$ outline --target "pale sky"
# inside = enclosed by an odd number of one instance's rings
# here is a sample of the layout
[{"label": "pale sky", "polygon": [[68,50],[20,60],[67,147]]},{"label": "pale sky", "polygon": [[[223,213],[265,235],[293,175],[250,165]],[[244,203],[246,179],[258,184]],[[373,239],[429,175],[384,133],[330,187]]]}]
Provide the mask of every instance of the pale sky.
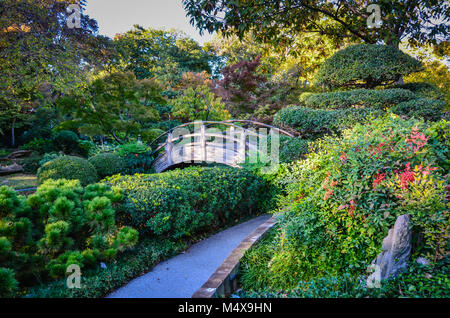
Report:
[{"label": "pale sky", "polygon": [[117,33],[122,33],[132,29],[134,24],[138,24],[144,27],[150,27],[160,29],[169,29],[173,28],[181,30],[201,44],[210,40],[213,36],[206,32],[201,37],[197,29],[189,24],[189,18],[187,17],[182,5],[182,0],[88,0],[85,13],[97,20],[100,34],[108,36],[112,38]]}]

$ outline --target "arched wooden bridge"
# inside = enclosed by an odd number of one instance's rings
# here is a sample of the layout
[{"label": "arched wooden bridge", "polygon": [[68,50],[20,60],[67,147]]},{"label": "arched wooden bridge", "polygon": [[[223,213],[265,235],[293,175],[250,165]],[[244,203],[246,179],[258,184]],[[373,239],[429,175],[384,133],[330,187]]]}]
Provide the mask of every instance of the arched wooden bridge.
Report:
[{"label": "arched wooden bridge", "polygon": [[169,130],[154,140],[150,145],[160,142],[165,139],[156,149],[152,154],[157,156],[152,163],[152,167],[159,173],[182,163],[219,163],[234,167],[238,167],[241,163],[245,162],[246,158],[256,158],[258,154],[267,154],[267,136],[275,136],[282,134],[293,137],[293,135],[276,127],[250,120],[227,120],[225,121],[200,121],[183,124]]}]

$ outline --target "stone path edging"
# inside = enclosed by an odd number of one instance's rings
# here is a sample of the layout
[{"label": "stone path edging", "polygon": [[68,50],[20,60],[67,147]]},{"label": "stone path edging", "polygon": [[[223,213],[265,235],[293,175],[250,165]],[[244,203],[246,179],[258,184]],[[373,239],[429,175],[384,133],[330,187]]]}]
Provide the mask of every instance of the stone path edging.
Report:
[{"label": "stone path edging", "polygon": [[210,277],[207,282],[192,295],[192,298],[210,298],[231,295],[237,288],[237,281],[235,278],[239,267],[240,261],[246,251],[262,238],[267,231],[273,227],[276,222],[276,216],[272,216],[271,218],[256,229],[245,239],[232,252],[214,273]]}]

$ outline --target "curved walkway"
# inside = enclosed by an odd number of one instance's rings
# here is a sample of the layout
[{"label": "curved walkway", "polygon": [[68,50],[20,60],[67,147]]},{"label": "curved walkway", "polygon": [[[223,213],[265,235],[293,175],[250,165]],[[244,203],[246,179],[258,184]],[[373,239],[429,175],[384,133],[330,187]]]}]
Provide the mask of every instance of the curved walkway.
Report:
[{"label": "curved walkway", "polygon": [[271,215],[263,215],[250,220],[220,232],[190,247],[187,251],[159,264],[154,267],[152,271],[133,280],[124,286],[107,296],[111,298],[187,298],[191,297],[193,293],[203,285],[234,249],[251,233],[260,225],[269,219]]}]

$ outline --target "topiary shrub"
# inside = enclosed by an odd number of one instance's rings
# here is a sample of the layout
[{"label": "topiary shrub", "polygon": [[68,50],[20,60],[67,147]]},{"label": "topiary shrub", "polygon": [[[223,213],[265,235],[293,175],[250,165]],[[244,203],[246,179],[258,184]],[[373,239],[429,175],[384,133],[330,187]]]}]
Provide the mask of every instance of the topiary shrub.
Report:
[{"label": "topiary shrub", "polygon": [[73,156],[64,156],[55,159],[46,163],[39,168],[37,175],[38,183],[41,184],[46,180],[51,179],[57,180],[58,179],[66,179],[71,180],[75,179],[80,180],[80,183],[85,186],[89,184],[94,183],[98,180],[97,172],[94,166],[85,159]]},{"label": "topiary shrub", "polygon": [[59,132],[53,137],[53,143],[55,148],[67,154],[77,153],[79,150],[79,141],[80,141],[76,133],[67,130],[63,130]]},{"label": "topiary shrub", "polygon": [[344,129],[365,121],[373,117],[377,117],[382,115],[381,111],[369,108],[361,109],[344,109],[334,110],[316,109],[300,106],[290,106],[280,110],[274,117],[274,125],[284,128],[288,128],[293,129],[299,132],[303,138],[309,138],[314,139],[320,137],[324,134],[329,133],[337,133]]},{"label": "topiary shrub", "polygon": [[409,83],[401,84],[393,86],[393,88],[398,88],[405,89],[411,91],[419,97],[425,98],[438,99],[442,99],[444,98],[444,94],[439,90],[439,88],[431,84],[424,82],[412,82],[414,83]]},{"label": "topiary shrub", "polygon": [[116,174],[122,173],[125,171],[126,165],[124,159],[117,155],[112,153],[102,153],[88,159],[88,160],[95,168],[100,178],[102,178]]},{"label": "topiary shrub", "polygon": [[409,117],[422,118],[428,121],[438,121],[442,118],[444,114],[443,112],[446,105],[444,101],[439,100],[435,100],[427,98],[423,98],[419,99],[416,99],[406,102],[401,103],[390,109],[396,114]]},{"label": "topiary shrub", "polygon": [[373,88],[382,84],[387,84],[395,82],[403,76],[421,70],[422,66],[419,61],[392,46],[372,44],[356,44],[348,47],[337,52],[323,63],[316,74],[315,81],[317,85],[324,85],[332,88],[339,87],[358,87]]},{"label": "topiary shrub", "polygon": [[408,90],[397,88],[391,89],[379,90],[359,89],[348,91],[343,91],[315,94],[311,94],[302,99],[304,106],[317,109],[333,109],[356,108],[367,108],[384,109],[396,105],[400,103],[409,101],[418,98],[415,94]]},{"label": "topiary shrub", "polygon": [[181,170],[175,170],[158,174],[145,175],[139,174],[132,176],[114,176],[106,179],[107,183],[123,190],[126,196],[125,205],[127,224],[139,229],[141,234],[149,236],[162,235],[177,239],[186,236],[192,236],[196,233],[209,231],[243,216],[257,214],[264,201],[271,199],[263,196],[267,193],[265,181],[246,170],[226,167],[191,167]]}]

